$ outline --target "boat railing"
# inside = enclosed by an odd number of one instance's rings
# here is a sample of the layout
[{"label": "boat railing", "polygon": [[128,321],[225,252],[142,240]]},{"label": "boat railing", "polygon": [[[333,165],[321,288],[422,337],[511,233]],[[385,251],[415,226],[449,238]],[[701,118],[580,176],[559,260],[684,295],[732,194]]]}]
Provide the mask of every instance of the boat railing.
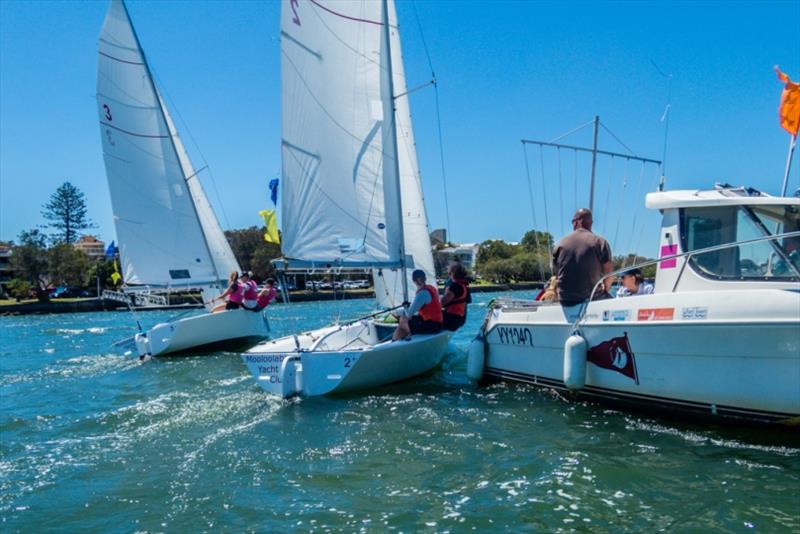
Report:
[{"label": "boat railing", "polygon": [[[627,271],[634,269],[638,269],[674,259],[683,258],[688,258],[683,264],[671,292],[676,292],[678,284],[690,259],[695,256],[751,244],[770,241],[787,238],[800,237],[800,231],[794,231],[778,234],[768,235],[746,240],[739,241],[712,246],[661,257],[657,259],[648,260],[629,266],[618,269],[603,276],[594,286],[589,299],[583,306],[579,315],[573,326],[576,330],[584,319],[590,302],[605,279],[618,276]],[[796,267],[789,261],[789,266],[800,278],[800,273]]]}]

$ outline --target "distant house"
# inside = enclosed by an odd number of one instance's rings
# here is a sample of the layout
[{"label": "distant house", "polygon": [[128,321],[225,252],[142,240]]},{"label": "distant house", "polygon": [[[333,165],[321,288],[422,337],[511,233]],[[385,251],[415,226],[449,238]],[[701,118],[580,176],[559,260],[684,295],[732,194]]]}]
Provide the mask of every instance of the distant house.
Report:
[{"label": "distant house", "polygon": [[434,229],[430,234],[430,239],[432,247],[436,247],[440,245],[447,245],[447,234],[446,229]]},{"label": "distant house", "polygon": [[446,266],[449,261],[456,259],[461,262],[464,267],[470,272],[474,271],[475,266],[480,245],[475,243],[471,244],[467,243],[441,249],[434,251],[435,261],[437,268],[437,275],[444,275],[446,270]]},{"label": "distant house", "polygon": [[96,259],[104,257],[106,249],[104,242],[99,240],[94,236],[86,235],[80,238],[73,246],[78,250],[80,250],[85,253],[91,258]]},{"label": "distant house", "polygon": [[7,285],[13,277],[13,269],[11,268],[10,261],[12,253],[12,246],[8,243],[0,242],[0,294],[4,293]]}]

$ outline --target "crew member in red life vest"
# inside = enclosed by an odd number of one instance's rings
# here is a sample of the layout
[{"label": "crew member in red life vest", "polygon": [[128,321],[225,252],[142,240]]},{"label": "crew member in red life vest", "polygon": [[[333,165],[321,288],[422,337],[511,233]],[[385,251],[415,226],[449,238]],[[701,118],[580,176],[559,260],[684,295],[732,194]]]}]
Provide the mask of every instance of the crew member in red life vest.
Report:
[{"label": "crew member in red life vest", "polygon": [[275,280],[272,278],[268,278],[265,283],[265,287],[258,293],[257,301],[257,305],[254,311],[260,311],[267,307],[275,298],[277,292],[275,286]]},{"label": "crew member in red life vest", "polygon": [[399,317],[398,326],[393,336],[393,340],[402,339],[414,334],[433,334],[441,331],[443,319],[441,303],[437,289],[431,285],[427,285],[425,272],[421,270],[415,270],[412,274],[412,279],[417,288],[415,297],[409,308],[403,310]]},{"label": "crew member in red life vest", "polygon": [[471,302],[471,295],[468,287],[467,272],[461,263],[457,261],[452,261],[448,267],[448,274],[450,278],[449,282],[446,286],[441,302],[443,307],[443,324],[444,328],[451,331],[455,331],[465,324],[467,312],[467,304]]},{"label": "crew member in red life vest", "polygon": [[253,272],[247,271],[240,276],[240,281],[243,287],[243,293],[242,306],[247,309],[253,310],[257,307],[258,288],[256,283],[253,279]]},{"label": "crew member in red life vest", "polygon": [[243,289],[242,285],[239,281],[239,276],[237,272],[234,271],[229,274],[229,286],[223,293],[214,298],[211,302],[219,300],[225,300],[227,296],[227,301],[218,305],[212,309],[212,313],[220,312],[220,311],[237,309],[241,306],[243,298]]}]

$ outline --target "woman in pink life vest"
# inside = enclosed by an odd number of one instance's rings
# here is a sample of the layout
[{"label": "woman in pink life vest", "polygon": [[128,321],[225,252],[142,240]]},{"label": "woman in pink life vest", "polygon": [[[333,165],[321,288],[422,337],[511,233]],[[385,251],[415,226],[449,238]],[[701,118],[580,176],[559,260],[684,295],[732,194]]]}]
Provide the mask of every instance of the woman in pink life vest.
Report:
[{"label": "woman in pink life vest", "polygon": [[254,311],[260,311],[267,307],[275,298],[277,292],[275,286],[275,281],[272,277],[265,281],[265,286],[258,294],[256,307]]},{"label": "woman in pink life vest", "polygon": [[256,282],[252,279],[253,275],[251,271],[246,271],[240,276],[240,280],[243,290],[242,306],[247,309],[252,310],[256,308],[257,304],[258,290]]},{"label": "woman in pink life vest", "polygon": [[239,276],[237,272],[234,271],[229,274],[229,286],[224,292],[210,301],[224,300],[227,296],[227,302],[224,302],[216,306],[212,309],[212,313],[228,310],[238,309],[241,305],[243,300],[243,289],[242,285],[239,281]]}]

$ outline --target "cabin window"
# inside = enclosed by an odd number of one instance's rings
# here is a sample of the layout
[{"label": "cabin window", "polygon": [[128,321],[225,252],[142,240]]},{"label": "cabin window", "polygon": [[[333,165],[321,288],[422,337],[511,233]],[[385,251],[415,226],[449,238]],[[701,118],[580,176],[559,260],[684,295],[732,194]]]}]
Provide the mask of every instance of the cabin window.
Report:
[{"label": "cabin window", "polygon": [[[795,231],[800,227],[800,217],[795,206],[768,206],[764,207],[742,206],[714,206],[681,209],[681,237],[683,249],[687,251],[750,240],[774,234]],[[800,238],[785,238],[738,245],[693,256],[688,261],[694,270],[705,277],[720,280],[800,280]]]}]

